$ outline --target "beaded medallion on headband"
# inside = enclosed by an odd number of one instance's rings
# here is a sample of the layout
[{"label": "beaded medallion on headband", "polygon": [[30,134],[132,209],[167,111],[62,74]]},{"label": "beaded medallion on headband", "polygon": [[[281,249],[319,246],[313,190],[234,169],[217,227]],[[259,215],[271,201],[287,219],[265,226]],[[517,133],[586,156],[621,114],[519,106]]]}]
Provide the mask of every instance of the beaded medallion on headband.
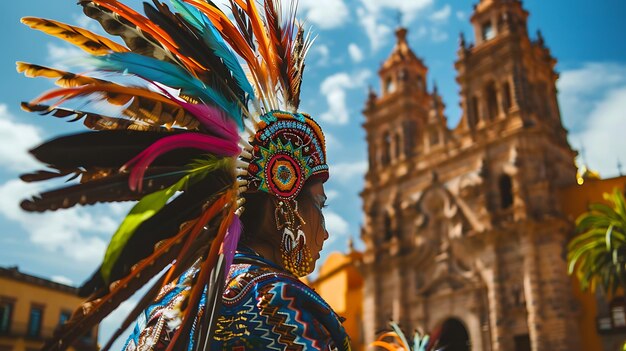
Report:
[{"label": "beaded medallion on headband", "polygon": [[248,168],[249,178],[248,189],[263,191],[274,195],[280,199],[294,199],[299,193],[307,180],[314,176],[324,182],[328,177],[328,167],[326,161],[325,138],[318,124],[307,114],[273,111],[261,116],[258,130],[253,141],[252,159]]}]

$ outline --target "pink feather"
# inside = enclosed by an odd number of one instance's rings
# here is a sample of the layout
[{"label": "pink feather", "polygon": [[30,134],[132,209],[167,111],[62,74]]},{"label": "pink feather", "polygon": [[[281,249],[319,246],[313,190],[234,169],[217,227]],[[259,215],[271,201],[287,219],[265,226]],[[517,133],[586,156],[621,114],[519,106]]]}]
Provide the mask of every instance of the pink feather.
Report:
[{"label": "pink feather", "polygon": [[221,109],[209,105],[189,103],[176,97],[160,86],[156,85],[160,90],[172,100],[188,112],[194,115],[204,127],[227,140],[237,143],[239,139],[236,123],[232,120],[227,118],[225,114]]},{"label": "pink feather", "polygon": [[165,137],[157,141],[147,148],[124,165],[122,169],[132,167],[131,173],[129,179],[129,186],[131,190],[137,190],[141,191],[142,183],[145,172],[151,163],[159,156],[175,149],[184,148],[196,148],[218,156],[226,156],[231,157],[239,154],[241,151],[236,142],[227,141],[217,137],[198,133],[185,133],[176,135]]},{"label": "pink feather", "polygon": [[242,230],[242,224],[238,216],[234,215],[231,223],[228,229],[221,247],[221,252],[225,258],[225,276],[227,276],[229,272],[231,264],[232,264]]},{"label": "pink feather", "polygon": [[187,111],[195,116],[201,124],[211,131],[223,138],[232,142],[237,143],[239,139],[235,122],[227,118],[221,110],[212,106],[201,104],[194,104],[183,101],[177,101],[177,103]]}]

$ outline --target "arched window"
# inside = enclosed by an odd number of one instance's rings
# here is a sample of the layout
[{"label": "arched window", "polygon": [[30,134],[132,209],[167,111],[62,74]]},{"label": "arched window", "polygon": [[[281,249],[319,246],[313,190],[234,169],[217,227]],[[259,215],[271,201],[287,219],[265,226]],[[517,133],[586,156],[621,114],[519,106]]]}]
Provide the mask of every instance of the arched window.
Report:
[{"label": "arched window", "polygon": [[395,151],[395,152],[394,156],[396,160],[400,158],[402,153],[402,147],[401,134],[402,133],[398,132],[395,137],[394,147]]},{"label": "arched window", "polygon": [[512,180],[509,175],[505,174],[501,175],[499,180],[500,200],[501,209],[507,209],[511,207],[513,203],[513,199]]},{"label": "arched window", "polygon": [[413,156],[415,153],[415,139],[417,135],[417,127],[415,122],[411,120],[403,121],[403,128],[404,154],[407,158]]},{"label": "arched window", "polygon": [[382,148],[381,159],[381,163],[384,167],[390,163],[391,156],[390,158],[391,146],[391,137],[388,131],[383,134]]},{"label": "arched window", "polygon": [[385,214],[384,223],[384,237],[385,241],[387,241],[391,240],[394,235],[392,226],[392,222],[390,214],[386,213],[388,214]]},{"label": "arched window", "polygon": [[499,110],[498,108],[497,93],[496,87],[494,82],[490,82],[487,86],[485,91],[487,111],[487,118],[490,120],[494,120],[498,116]]},{"label": "arched window", "polygon": [[480,118],[479,111],[479,102],[478,97],[474,96],[470,99],[468,108],[469,112],[469,116],[468,114],[469,119],[468,121],[470,125],[470,127],[475,127],[477,123]]},{"label": "arched window", "polygon": [[492,23],[493,22],[487,21],[489,22],[485,22],[482,26],[482,36],[483,40],[487,41],[493,39],[496,35],[496,31]]},{"label": "arched window", "polygon": [[424,80],[422,76],[420,75],[418,75],[417,78],[417,84],[418,90],[422,91],[425,90]]},{"label": "arched window", "polygon": [[512,106],[512,99],[510,86],[508,82],[504,82],[502,91],[503,97],[503,109],[506,114]]},{"label": "arched window", "polygon": [[388,77],[385,82],[385,90],[387,94],[392,93],[395,91],[395,85],[393,80],[392,77]]}]

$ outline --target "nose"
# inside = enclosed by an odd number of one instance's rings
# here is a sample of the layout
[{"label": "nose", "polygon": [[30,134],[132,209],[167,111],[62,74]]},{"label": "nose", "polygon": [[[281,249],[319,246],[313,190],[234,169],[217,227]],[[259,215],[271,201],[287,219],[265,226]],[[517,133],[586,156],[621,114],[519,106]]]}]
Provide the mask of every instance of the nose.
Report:
[{"label": "nose", "polygon": [[329,238],[329,234],[327,230],[324,230],[324,241],[328,239]]}]

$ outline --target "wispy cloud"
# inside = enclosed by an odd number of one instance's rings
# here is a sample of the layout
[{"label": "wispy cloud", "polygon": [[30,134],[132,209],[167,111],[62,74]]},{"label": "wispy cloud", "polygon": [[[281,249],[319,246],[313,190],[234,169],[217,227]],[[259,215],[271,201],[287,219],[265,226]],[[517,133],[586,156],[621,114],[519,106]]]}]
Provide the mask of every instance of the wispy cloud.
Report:
[{"label": "wispy cloud", "polygon": [[329,62],[330,52],[330,51],[327,45],[322,44],[314,46],[311,50],[310,53],[312,57],[309,59],[315,60],[317,66],[327,66]]},{"label": "wispy cloud", "polygon": [[57,283],[73,286],[73,282],[71,279],[61,275],[54,275],[49,279]]},{"label": "wispy cloud", "polygon": [[299,6],[300,12],[305,19],[310,23],[317,26],[323,30],[337,28],[346,25],[349,20],[350,11],[343,0],[299,0]]},{"label": "wispy cloud", "polygon": [[362,180],[368,168],[368,164],[367,161],[358,161],[354,162],[348,162],[332,164],[330,167],[331,171],[331,179],[340,183],[348,184],[353,183],[357,180]]},{"label": "wispy cloud", "polygon": [[43,132],[38,128],[28,124],[17,122],[17,118],[10,113],[6,104],[0,104],[0,140],[3,140],[0,144],[0,162],[5,169],[20,172],[31,170],[38,165],[38,162],[26,151],[40,143],[42,139]]},{"label": "wispy cloud", "polygon": [[320,115],[320,118],[326,122],[331,124],[346,125],[349,121],[349,110],[346,101],[346,94],[347,90],[364,87],[367,80],[371,75],[370,70],[362,70],[351,75],[345,72],[341,72],[328,77],[321,83],[320,91],[326,98],[329,109]]},{"label": "wispy cloud", "polygon": [[589,166],[598,171],[604,176],[617,176],[617,161],[620,160],[622,164],[626,164],[626,140],[623,136],[626,114],[626,65],[611,63],[588,63],[579,68],[563,71],[558,86],[560,93],[559,97],[563,120],[566,126],[571,132],[569,138],[571,144],[581,151],[584,145],[584,157]]},{"label": "wispy cloud", "polygon": [[364,57],[362,52],[358,45],[354,43],[350,43],[348,47],[348,51],[351,58],[353,62],[358,63],[362,61]]},{"label": "wispy cloud", "polygon": [[48,51],[47,60],[49,65],[55,68],[63,70],[69,70],[73,66],[80,62],[81,58],[85,57],[85,52],[75,47],[67,45],[62,46],[57,44],[52,43],[48,43],[47,47]]},{"label": "wispy cloud", "polygon": [[[14,178],[0,185],[0,216],[21,226],[28,235],[30,242],[48,251],[58,253],[77,262],[84,262],[95,263],[102,257],[106,242],[101,238],[113,233],[117,227],[118,220],[102,213],[97,215],[83,208],[75,208],[61,211],[41,213],[27,213],[19,208],[19,202],[29,195],[38,193],[44,188],[38,183],[32,183],[28,184]],[[0,137],[4,139],[0,149],[0,167],[18,172],[32,171],[42,166],[28,155],[27,150],[43,141],[43,132],[36,127],[15,121],[15,116],[11,115],[6,105],[0,103]]]},{"label": "wispy cloud", "polygon": [[349,225],[346,219],[337,213],[331,210],[324,210],[324,215],[326,226],[327,231],[328,229],[329,235],[328,241],[325,245],[331,244],[340,238],[346,238],[349,234]]},{"label": "wispy cloud", "polygon": [[448,3],[444,7],[430,14],[429,19],[434,22],[446,23],[448,20],[452,12],[451,7]]},{"label": "wispy cloud", "polygon": [[368,38],[369,38],[371,51],[374,52],[381,48],[387,41],[391,33],[391,28],[388,26],[380,22],[375,12],[368,11],[364,8],[357,9],[357,14],[360,24],[363,28]]},{"label": "wispy cloud", "polygon": [[412,22],[415,18],[428,10],[434,4],[434,0],[415,0],[411,1],[401,0],[390,0],[386,1],[374,0],[360,0],[362,7],[357,8],[357,15],[360,23],[369,39],[371,50],[374,52],[381,48],[391,37],[390,17],[390,12],[402,14],[402,20],[404,25]]}]

